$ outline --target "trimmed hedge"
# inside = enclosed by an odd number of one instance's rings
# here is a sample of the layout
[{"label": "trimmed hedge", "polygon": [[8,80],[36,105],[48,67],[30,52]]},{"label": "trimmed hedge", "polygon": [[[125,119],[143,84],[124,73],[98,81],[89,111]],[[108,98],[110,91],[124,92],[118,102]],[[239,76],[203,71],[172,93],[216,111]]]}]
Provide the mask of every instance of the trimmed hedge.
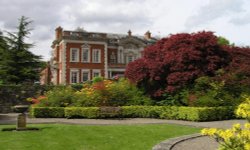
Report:
[{"label": "trimmed hedge", "polygon": [[186,107],[166,106],[122,106],[120,112],[116,114],[112,115],[103,115],[99,107],[64,107],[66,108],[58,107],[50,107],[46,108],[44,107],[33,107],[31,113],[32,116],[37,117],[56,117],[77,118],[108,118],[112,117],[123,118],[156,118],[169,119],[178,120],[201,121],[209,121],[222,120],[231,119],[235,118],[234,111],[234,107]]},{"label": "trimmed hedge", "polygon": [[165,112],[165,109],[166,111],[168,107],[164,106],[122,106],[122,111],[121,115],[123,115],[120,117],[129,118],[159,118],[161,113]]},{"label": "trimmed hedge", "polygon": [[233,107],[171,107],[171,109],[161,114],[160,118],[169,119],[183,120],[198,121],[207,121],[224,120],[236,118],[235,117],[234,110],[236,109]]},{"label": "trimmed hedge", "polygon": [[65,117],[68,118],[99,118],[99,108],[97,107],[65,107]]},{"label": "trimmed hedge", "polygon": [[30,111],[30,115],[33,117],[38,118],[63,118],[65,117],[64,112],[64,110],[65,112],[64,107],[31,107]]}]

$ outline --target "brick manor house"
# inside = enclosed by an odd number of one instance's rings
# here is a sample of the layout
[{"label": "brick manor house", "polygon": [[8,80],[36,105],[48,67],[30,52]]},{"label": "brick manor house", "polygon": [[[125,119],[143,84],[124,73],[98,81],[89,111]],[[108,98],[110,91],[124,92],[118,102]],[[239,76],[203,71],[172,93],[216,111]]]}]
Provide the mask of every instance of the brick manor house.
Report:
[{"label": "brick manor house", "polygon": [[[152,38],[150,31],[146,32],[144,36],[134,36],[129,29],[128,34],[117,34],[105,33],[89,32],[82,30],[71,31],[63,30],[63,28],[59,26],[55,31],[55,39],[52,44],[53,52],[53,56],[50,62],[51,82],[56,85],[61,84],[67,84],[78,83],[90,80],[97,76],[101,76],[107,78],[111,78],[116,75],[123,76],[125,71],[126,65],[130,62],[142,56],[142,52],[144,48],[156,42],[157,40],[156,38]],[[41,82],[42,84],[45,82]]]}]

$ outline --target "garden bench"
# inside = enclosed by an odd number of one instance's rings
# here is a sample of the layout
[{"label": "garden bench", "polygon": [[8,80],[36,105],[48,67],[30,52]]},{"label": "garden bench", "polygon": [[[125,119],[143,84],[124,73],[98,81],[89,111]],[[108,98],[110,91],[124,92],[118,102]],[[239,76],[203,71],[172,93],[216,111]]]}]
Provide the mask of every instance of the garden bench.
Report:
[{"label": "garden bench", "polygon": [[107,106],[103,106],[101,107],[100,108],[100,116],[103,118],[116,117],[120,118],[121,112],[121,107]]}]

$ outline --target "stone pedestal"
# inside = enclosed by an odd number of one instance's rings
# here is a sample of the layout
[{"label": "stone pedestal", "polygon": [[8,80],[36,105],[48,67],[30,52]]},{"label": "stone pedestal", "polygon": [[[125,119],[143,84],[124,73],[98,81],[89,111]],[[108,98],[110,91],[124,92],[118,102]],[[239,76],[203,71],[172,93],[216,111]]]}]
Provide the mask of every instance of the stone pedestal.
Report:
[{"label": "stone pedestal", "polygon": [[18,115],[17,119],[17,123],[16,130],[25,130],[26,128],[26,114],[24,113],[22,113]]}]

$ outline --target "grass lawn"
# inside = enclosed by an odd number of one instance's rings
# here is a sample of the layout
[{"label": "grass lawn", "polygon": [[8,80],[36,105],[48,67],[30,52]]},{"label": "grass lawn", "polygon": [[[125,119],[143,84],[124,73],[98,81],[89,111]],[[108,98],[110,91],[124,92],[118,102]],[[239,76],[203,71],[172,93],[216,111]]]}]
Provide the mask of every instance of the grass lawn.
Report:
[{"label": "grass lawn", "polygon": [[[199,132],[201,130],[198,128],[194,128],[185,126],[173,125],[159,124],[155,125],[116,125],[96,126],[76,125],[54,124],[39,124],[37,125],[27,125],[30,127],[37,127],[41,129],[38,131],[0,131],[0,150],[151,150],[154,145],[166,139],[183,135],[191,134]],[[0,130],[5,127],[15,127],[12,125],[0,125]]]}]

